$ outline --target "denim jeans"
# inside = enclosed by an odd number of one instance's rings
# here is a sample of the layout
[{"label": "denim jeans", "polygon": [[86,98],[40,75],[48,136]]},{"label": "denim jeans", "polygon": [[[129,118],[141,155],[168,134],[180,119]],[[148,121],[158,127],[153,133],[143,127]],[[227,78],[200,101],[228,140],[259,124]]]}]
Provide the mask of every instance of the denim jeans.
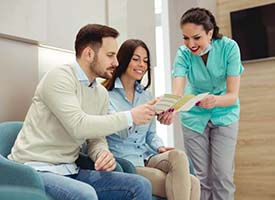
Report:
[{"label": "denim jeans", "polygon": [[99,199],[106,200],[121,200],[119,199],[128,200],[148,200],[152,198],[152,190],[150,182],[145,178],[141,176],[133,174],[129,174],[117,172],[110,172],[89,170],[85,170],[81,169],[78,174],[70,176],[63,176],[48,172],[39,172],[44,182],[45,186],[46,193],[50,196],[55,200],[95,200]]}]

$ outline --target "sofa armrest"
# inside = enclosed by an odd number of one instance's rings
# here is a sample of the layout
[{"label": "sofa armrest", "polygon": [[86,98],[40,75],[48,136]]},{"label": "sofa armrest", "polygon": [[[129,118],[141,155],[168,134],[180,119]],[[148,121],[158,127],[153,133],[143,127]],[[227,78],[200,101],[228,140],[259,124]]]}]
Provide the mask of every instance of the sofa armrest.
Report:
[{"label": "sofa armrest", "polygon": [[115,160],[116,158],[117,163],[119,163],[123,170],[123,172],[128,173],[137,174],[136,169],[136,167],[132,164],[133,163],[127,160],[122,158],[117,158],[116,156]]},{"label": "sofa armrest", "polygon": [[0,185],[5,185],[20,186],[34,188],[39,190],[44,191],[44,184],[42,179],[37,172],[37,171],[30,167],[13,161],[11,161],[0,155]]}]

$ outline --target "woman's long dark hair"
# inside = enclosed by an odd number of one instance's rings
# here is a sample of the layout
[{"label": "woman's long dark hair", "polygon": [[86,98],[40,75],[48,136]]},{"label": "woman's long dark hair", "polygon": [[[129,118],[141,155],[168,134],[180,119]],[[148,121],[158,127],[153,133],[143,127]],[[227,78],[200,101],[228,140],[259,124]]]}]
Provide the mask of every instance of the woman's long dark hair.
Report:
[{"label": "woman's long dark hair", "polygon": [[[144,89],[146,90],[149,86],[150,86],[151,82],[150,53],[149,50],[147,46],[143,41],[136,39],[128,39],[123,43],[119,49],[117,56],[118,62],[119,62],[119,66],[116,69],[112,78],[104,81],[103,84],[108,91],[110,91],[114,88],[114,84],[117,77],[121,77],[121,75],[125,73],[131,60],[135,50],[136,50],[137,47],[142,47],[146,50],[148,59],[147,66],[148,66],[147,71],[148,80],[147,84]],[[138,80],[139,84],[141,80]]]},{"label": "woman's long dark hair", "polygon": [[207,34],[210,30],[214,29],[213,30],[213,39],[218,39],[222,38],[222,34],[219,33],[219,28],[216,23],[215,17],[213,15],[209,10],[202,8],[192,8],[188,10],[181,16],[180,23],[181,26],[187,23],[193,23],[197,25],[202,25]]}]

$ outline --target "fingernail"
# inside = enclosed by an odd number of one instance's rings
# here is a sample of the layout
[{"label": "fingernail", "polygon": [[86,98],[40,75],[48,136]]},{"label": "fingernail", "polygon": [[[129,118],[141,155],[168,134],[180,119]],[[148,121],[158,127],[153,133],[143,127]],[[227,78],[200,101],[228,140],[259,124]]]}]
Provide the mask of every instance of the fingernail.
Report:
[{"label": "fingernail", "polygon": [[174,112],[174,108],[173,109],[172,107],[171,112]]},{"label": "fingernail", "polygon": [[173,109],[169,108],[168,112],[172,112],[170,111]]},{"label": "fingernail", "polygon": [[164,114],[164,111],[160,113],[161,115]]},{"label": "fingernail", "polygon": [[194,105],[199,106],[200,102],[201,101],[198,102]]}]

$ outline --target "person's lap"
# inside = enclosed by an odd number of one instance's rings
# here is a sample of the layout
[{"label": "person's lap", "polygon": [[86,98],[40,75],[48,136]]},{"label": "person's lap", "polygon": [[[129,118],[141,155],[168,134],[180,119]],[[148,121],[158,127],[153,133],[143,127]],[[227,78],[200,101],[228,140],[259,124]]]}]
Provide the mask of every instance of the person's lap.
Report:
[{"label": "person's lap", "polygon": [[151,199],[151,187],[150,182],[146,179],[138,175],[115,172],[96,171],[90,170],[80,170],[78,174],[71,177],[66,177],[58,175],[51,173],[41,173],[43,180],[44,180],[46,192],[55,199],[60,200],[58,199],[67,200],[88,199],[92,200],[97,199]]},{"label": "person's lap", "polygon": [[69,177],[63,176],[48,172],[40,172],[40,174],[44,182],[45,189],[46,193],[50,196],[55,200],[76,200],[85,199],[98,200],[97,195],[95,189],[91,186],[86,183],[81,182]]}]

